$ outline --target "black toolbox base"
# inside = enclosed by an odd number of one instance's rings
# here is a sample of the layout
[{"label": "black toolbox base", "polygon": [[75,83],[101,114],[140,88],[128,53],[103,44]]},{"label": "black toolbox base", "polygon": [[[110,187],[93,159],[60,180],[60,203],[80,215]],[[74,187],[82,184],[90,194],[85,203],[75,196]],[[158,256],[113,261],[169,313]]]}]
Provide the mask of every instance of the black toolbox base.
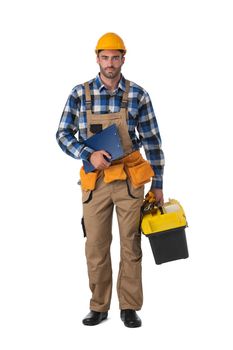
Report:
[{"label": "black toolbox base", "polygon": [[156,264],[160,264],[171,261],[188,258],[189,254],[188,255],[188,250],[185,231],[185,228],[178,228],[158,233],[148,235],[150,243],[153,253]]}]

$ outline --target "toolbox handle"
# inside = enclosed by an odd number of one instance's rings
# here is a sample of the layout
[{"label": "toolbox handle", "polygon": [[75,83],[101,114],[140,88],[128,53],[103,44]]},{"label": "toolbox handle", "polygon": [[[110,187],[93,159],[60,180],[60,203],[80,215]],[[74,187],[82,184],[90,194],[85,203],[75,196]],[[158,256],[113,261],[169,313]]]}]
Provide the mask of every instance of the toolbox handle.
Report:
[{"label": "toolbox handle", "polygon": [[161,206],[159,206],[157,207],[162,215],[165,213],[163,207]]},{"label": "toolbox handle", "polygon": [[153,192],[149,191],[146,195],[144,201],[144,202],[141,208],[142,213],[151,212],[153,215],[153,210],[157,210],[158,209],[162,215],[166,213],[165,212],[162,206],[157,206],[156,204],[156,200]]}]

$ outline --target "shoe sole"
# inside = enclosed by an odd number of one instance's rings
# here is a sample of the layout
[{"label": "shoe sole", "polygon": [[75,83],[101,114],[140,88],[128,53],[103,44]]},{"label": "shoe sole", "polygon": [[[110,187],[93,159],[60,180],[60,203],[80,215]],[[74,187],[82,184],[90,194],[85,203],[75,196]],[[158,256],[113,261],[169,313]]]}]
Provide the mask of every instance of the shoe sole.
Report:
[{"label": "shoe sole", "polygon": [[125,326],[129,328],[136,328],[141,327],[141,324],[137,325],[131,325],[124,323]]}]

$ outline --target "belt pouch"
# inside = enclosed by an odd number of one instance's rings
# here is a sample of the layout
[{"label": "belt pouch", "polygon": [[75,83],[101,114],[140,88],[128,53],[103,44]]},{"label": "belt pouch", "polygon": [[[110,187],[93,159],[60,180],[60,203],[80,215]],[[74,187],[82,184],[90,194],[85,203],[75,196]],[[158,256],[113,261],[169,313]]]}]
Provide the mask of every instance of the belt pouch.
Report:
[{"label": "belt pouch", "polygon": [[104,182],[107,183],[114,182],[112,181],[119,180],[124,180],[128,177],[127,176],[124,170],[124,165],[123,163],[119,163],[121,164],[112,165],[109,167],[104,169]]},{"label": "belt pouch", "polygon": [[86,173],[83,167],[83,165],[80,170],[80,174],[81,186],[83,190],[94,190],[97,178],[97,171]]},{"label": "belt pouch", "polygon": [[137,188],[148,182],[150,182],[151,177],[154,176],[154,172],[151,166],[148,161],[144,160],[143,161],[143,162],[135,166],[131,167],[127,167],[127,170],[131,181],[134,187]]}]

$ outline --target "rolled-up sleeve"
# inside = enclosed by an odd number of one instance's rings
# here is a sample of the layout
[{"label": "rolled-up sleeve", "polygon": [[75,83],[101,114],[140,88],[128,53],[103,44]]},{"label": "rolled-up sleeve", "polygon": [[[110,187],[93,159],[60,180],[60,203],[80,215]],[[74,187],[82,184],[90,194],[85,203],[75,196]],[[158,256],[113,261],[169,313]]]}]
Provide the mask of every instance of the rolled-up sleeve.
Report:
[{"label": "rolled-up sleeve", "polygon": [[164,154],[162,150],[162,144],[159,130],[157,121],[150,98],[148,93],[146,91],[140,101],[138,112],[139,114],[139,120],[138,124],[137,129],[145,151],[146,157],[152,167],[154,171],[155,175],[152,179],[151,188],[163,188],[163,177],[165,160],[164,159]]}]

